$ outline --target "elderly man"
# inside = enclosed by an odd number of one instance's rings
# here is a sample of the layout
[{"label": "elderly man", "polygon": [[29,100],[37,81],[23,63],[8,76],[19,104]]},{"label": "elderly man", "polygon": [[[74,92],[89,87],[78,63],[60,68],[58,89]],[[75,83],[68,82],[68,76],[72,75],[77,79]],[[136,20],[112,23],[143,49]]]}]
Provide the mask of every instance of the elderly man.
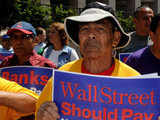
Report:
[{"label": "elderly man", "polygon": [[33,114],[35,111],[36,105],[35,105],[37,101],[38,97],[34,92],[23,87],[14,82],[9,81],[2,78],[0,78],[0,120],[16,120],[21,117],[26,115]]},{"label": "elderly man", "polygon": [[[76,42],[80,45],[80,50],[83,56],[83,58],[66,64],[59,69],[61,70],[75,72],[82,73],[98,75],[115,76],[124,77],[135,76],[139,75],[139,73],[125,64],[116,59],[113,58],[112,53],[113,48],[117,48],[125,46],[128,42],[128,37],[123,30],[120,25],[117,19],[110,13],[106,11],[106,7],[108,7],[104,4],[101,4],[102,7],[98,8],[99,7],[91,7],[87,9],[86,9],[78,16],[69,17],[65,19],[65,29],[70,38]],[[45,102],[47,101],[51,101],[52,99],[52,80],[50,80],[45,87],[41,95],[37,105],[37,120],[41,120],[44,119],[49,120],[53,120],[60,117],[57,111],[59,111],[58,110],[55,104],[51,102]],[[121,34],[121,38],[117,40],[117,35]]]}]

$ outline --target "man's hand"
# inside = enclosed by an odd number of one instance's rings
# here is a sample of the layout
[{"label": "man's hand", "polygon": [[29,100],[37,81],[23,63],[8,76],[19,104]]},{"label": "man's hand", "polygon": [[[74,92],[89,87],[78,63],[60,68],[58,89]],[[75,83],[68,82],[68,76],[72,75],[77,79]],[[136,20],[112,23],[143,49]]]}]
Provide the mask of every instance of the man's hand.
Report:
[{"label": "man's hand", "polygon": [[55,103],[51,102],[46,102],[42,104],[39,109],[37,113],[37,120],[56,120],[60,118],[60,117],[58,113],[58,109]]}]

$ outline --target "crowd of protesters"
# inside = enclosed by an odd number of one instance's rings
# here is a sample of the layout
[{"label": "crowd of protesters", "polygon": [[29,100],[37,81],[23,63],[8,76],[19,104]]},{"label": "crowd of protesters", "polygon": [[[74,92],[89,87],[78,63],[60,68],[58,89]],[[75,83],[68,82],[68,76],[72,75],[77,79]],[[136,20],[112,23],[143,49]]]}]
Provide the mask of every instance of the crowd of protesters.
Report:
[{"label": "crowd of protesters", "polygon": [[[90,3],[84,8],[79,16],[66,17],[64,23],[57,22],[53,22],[50,26],[48,31],[41,27],[34,28],[32,24],[25,21],[19,21],[12,26],[0,32],[0,52],[8,52],[12,54],[4,58],[0,65],[0,68],[15,66],[26,66],[47,67],[60,70],[88,74],[123,77],[138,76],[141,74],[156,73],[160,73],[160,22],[160,14],[154,16],[153,10],[147,6],[143,6],[139,7],[135,10],[134,17],[135,31],[127,34],[123,29],[116,17],[114,10],[108,5],[98,2]],[[0,78],[0,119],[5,120],[56,120],[60,118],[56,104],[51,100],[53,79],[51,77],[50,79],[39,97],[36,93],[13,82]],[[122,53],[130,53],[126,63],[126,64],[114,56],[118,56]],[[70,40],[79,45],[80,51],[77,51],[68,44]],[[81,57],[76,53],[81,52]],[[117,55],[115,55],[115,51],[117,51]]]}]

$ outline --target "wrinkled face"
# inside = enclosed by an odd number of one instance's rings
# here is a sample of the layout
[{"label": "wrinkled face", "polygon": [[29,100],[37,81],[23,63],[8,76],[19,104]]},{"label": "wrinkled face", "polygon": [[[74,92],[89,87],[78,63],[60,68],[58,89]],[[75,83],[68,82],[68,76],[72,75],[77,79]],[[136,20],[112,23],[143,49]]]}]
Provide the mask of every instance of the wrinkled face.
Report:
[{"label": "wrinkled face", "polygon": [[81,52],[84,57],[91,57],[95,58],[101,56],[111,56],[112,52],[112,47],[113,33],[113,29],[112,25],[110,21],[106,19],[96,22],[86,23],[80,25],[79,33],[80,49]]},{"label": "wrinkled face", "polygon": [[32,52],[33,48],[34,44],[33,46],[33,37],[31,37],[31,35],[24,34],[23,32],[19,31],[14,31],[10,36],[12,46],[16,55],[18,56],[19,55],[26,55]]},{"label": "wrinkled face", "polygon": [[141,31],[149,32],[149,31],[151,20],[154,15],[152,9],[148,8],[142,8],[138,15],[138,17],[135,21],[136,27],[137,25],[140,30],[141,28]]}]

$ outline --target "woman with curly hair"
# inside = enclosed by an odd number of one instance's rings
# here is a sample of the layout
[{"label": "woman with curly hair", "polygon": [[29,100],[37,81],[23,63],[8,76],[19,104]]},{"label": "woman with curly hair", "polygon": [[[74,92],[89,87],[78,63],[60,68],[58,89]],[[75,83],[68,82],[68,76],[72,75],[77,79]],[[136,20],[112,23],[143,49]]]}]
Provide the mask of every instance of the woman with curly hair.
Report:
[{"label": "woman with curly hair", "polygon": [[59,22],[55,22],[51,24],[49,28],[49,43],[48,47],[45,48],[44,51],[42,55],[47,58],[54,62],[57,66],[58,68],[63,65],[69,62],[74,60],[79,59],[79,58],[75,50],[72,48],[68,46],[69,40],[69,39],[66,34],[64,28],[64,24]]}]

